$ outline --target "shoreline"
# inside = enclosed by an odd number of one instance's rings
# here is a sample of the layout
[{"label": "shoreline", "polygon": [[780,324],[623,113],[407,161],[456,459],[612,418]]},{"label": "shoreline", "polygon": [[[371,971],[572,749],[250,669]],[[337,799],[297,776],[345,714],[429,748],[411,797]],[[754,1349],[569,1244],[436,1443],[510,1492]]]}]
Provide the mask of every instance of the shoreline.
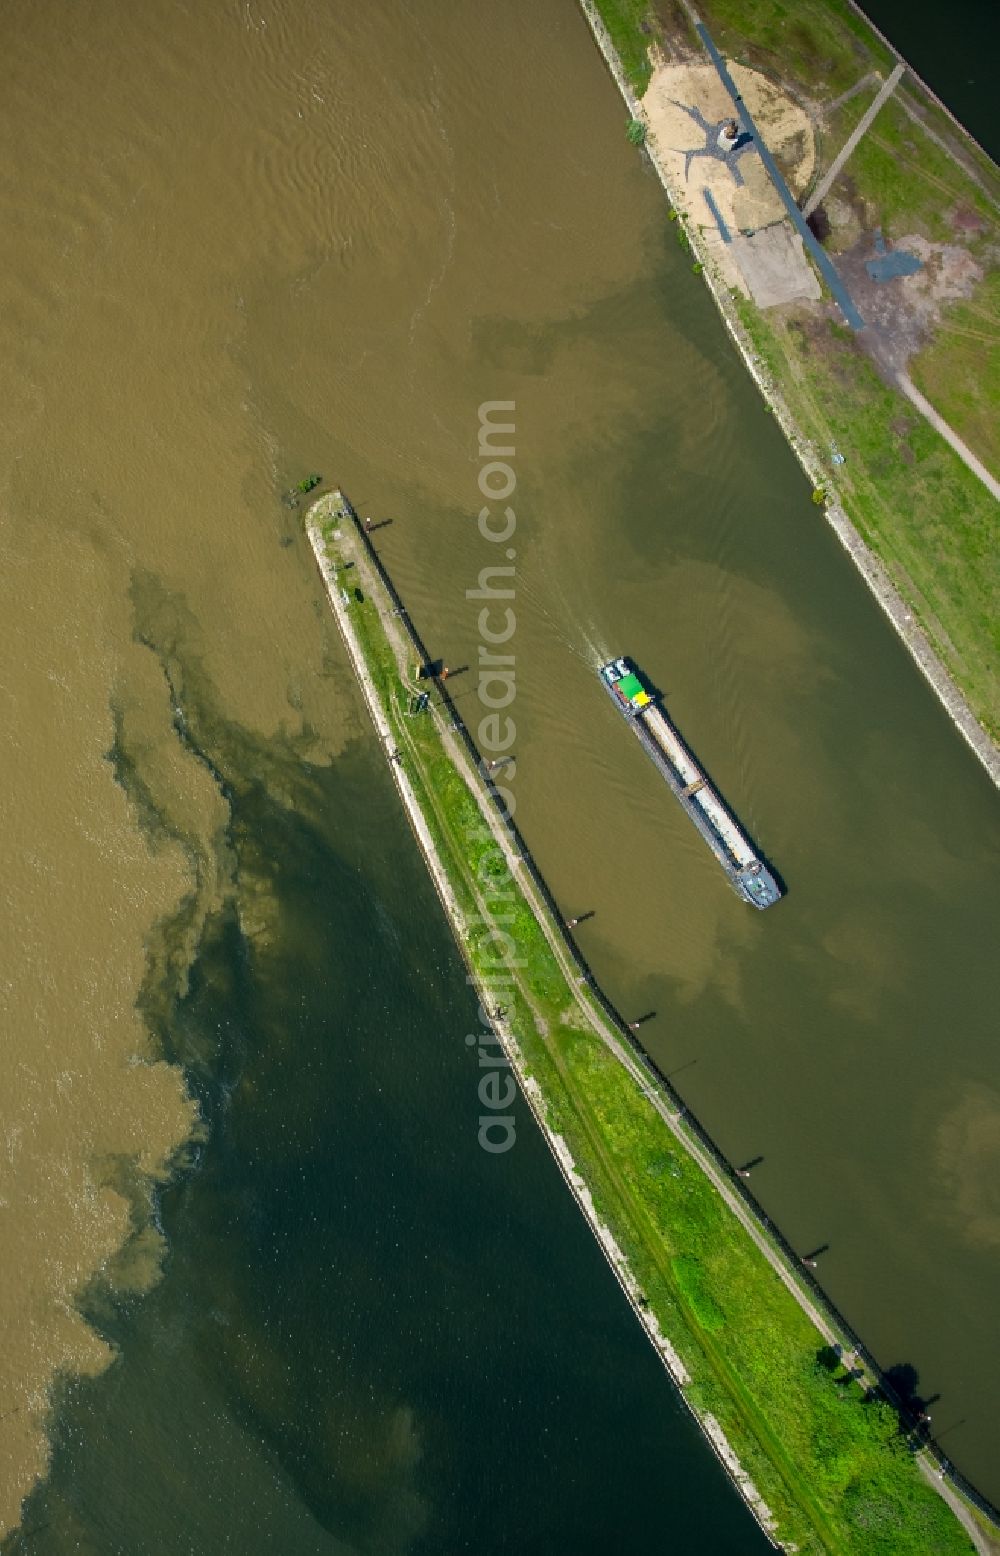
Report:
[{"label": "shoreline", "polygon": [[[1000,749],[977,719],[965,697],[892,580],[887,567],[865,541],[839,501],[824,504],[825,518],[956,728],[996,786],[1000,788]],[[814,490],[830,488],[831,474],[822,468],[777,386],[763,368],[730,297],[728,288],[717,273],[715,260],[697,231],[685,222],[685,234],[720,317],[747,370],[781,428],[787,442]],[[592,0],[578,0],[596,44],[632,118],[646,125],[642,102],[628,82],[618,53]],[[672,208],[681,211],[685,201],[648,140],[643,148]]]},{"label": "shoreline", "polygon": [[[685,1406],[768,1541],[776,1551],[784,1548],[774,1536],[774,1518],[714,1416],[702,1417],[684,1391],[692,1378],[650,1308],[641,1304],[641,1286],[609,1227],[600,1218],[589,1190],[563,1137],[547,1121],[543,1091],[526,1067],[524,1057],[513,1033],[503,1021],[490,1023],[518,1081],[519,1089],[558,1169],[601,1250],[619,1286]],[[406,815],[468,971],[470,983],[484,1010],[490,995],[467,951],[468,927],[410,781],[399,763],[388,761]],[[373,724],[383,746],[395,740],[340,593],[340,585],[326,555],[324,539],[313,519],[317,503],[306,516],[306,531],[330,605]],[[510,840],[473,788],[480,811],[510,865],[514,862]]]},{"label": "shoreline", "polygon": [[[435,704],[432,708],[435,738],[504,857],[509,874],[556,961],[572,1004],[636,1088],[740,1227],[797,1305],[817,1337],[836,1350],[864,1394],[885,1395],[881,1372],[856,1336],[841,1327],[820,1290],[814,1297],[782,1245],[779,1231],[733,1188],[685,1109],[669,1091],[650,1084],[651,1076],[615,1031],[596,985],[573,975],[580,972],[541,887],[529,871],[518,869],[524,840],[509,833],[491,807],[468,752]],[[469,922],[450,879],[440,850],[462,846],[444,831],[440,845],[424,812],[425,803],[436,827],[442,819],[429,787],[424,802],[395,755],[408,740],[418,788],[429,781],[403,720],[395,731],[380,691],[353,622],[327,543],[342,541],[341,524],[351,532],[351,559],[378,618],[378,628],[397,677],[414,645],[404,629],[391,624],[400,602],[371,559],[363,535],[354,533],[350,505],[335,492],[313,503],[305,518],[306,531],[328,599],[410,823],[482,1006],[481,1017],[491,999],[489,984],[477,971]],[[667,1337],[616,1234],[597,1211],[585,1172],[580,1170],[566,1140],[548,1119],[552,1103],[534,1075],[508,1022],[490,1018],[489,1024],[516,1076],[521,1091],[548,1148],[631,1307],[689,1411],[767,1539],[776,1548],[794,1548],[789,1536],[780,1538],[778,1520],[704,1398],[692,1399],[686,1391],[689,1384],[702,1395],[706,1377],[692,1377],[672,1341]],[[929,1443],[913,1457],[924,1481],[944,1502],[979,1553],[988,1550],[966,1497],[944,1480]],[[762,1453],[758,1429],[737,1407],[735,1417],[753,1455]],[[485,901],[472,886],[471,905],[480,918],[486,913]],[[784,1475],[768,1449],[763,1449],[769,1475]],[[792,1505],[817,1528],[792,1489]],[[686,1344],[702,1345],[696,1333],[686,1332]],[[703,1373],[706,1359],[703,1347],[696,1358]],[[679,1322],[690,1330],[690,1317],[679,1312]],[[556,1083],[570,1084],[557,1068]],[[583,1093],[584,1106],[595,1104]]]}]

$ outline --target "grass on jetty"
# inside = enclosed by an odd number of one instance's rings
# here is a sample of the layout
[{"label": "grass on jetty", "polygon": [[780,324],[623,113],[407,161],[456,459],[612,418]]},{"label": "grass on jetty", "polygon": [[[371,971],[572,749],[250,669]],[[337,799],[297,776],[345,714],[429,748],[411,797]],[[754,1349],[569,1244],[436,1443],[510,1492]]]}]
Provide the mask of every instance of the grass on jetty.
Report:
[{"label": "grass on jetty", "polygon": [[651,76],[651,66],[648,54],[648,45],[658,33],[648,0],[597,0],[596,7],[619,56],[628,81],[638,96],[642,97]]},{"label": "grass on jetty", "polygon": [[781,74],[804,82],[823,82],[824,94],[833,97],[852,86],[867,69],[874,68],[888,74],[895,62],[892,54],[844,0],[797,0],[793,8],[783,0],[705,0],[696,7],[720,49],[732,58],[771,73],[775,59],[780,61]]},{"label": "grass on jetty", "polygon": [[[995,616],[997,505],[991,495],[904,397],[884,383],[858,344],[808,306],[768,311],[737,298],[739,316],[794,418],[823,460],[835,444],[847,461],[830,472],[830,483],[853,524],[882,561],[976,716],[994,739],[1000,737],[1000,677]],[[910,370],[915,383],[994,474],[998,473],[997,397],[1000,387],[995,209],[980,186],[995,186],[995,168],[908,76],[901,89],[933,133],[955,149],[972,176],[907,114],[898,96],[887,102],[847,163],[838,191],[843,200],[866,209],[865,227],[879,223],[890,241],[912,234],[960,247],[985,272],[970,298],[947,309],[931,343],[914,357]],[[697,9],[723,54],[762,72],[798,98],[827,104],[873,70],[886,77],[895,58],[844,0],[803,0],[792,8],[785,0],[699,0]],[[655,40],[689,58],[705,58],[678,6],[594,0],[617,47],[626,49],[630,80],[642,74],[636,54]],[[826,167],[871,100],[868,90],[835,109],[824,122],[819,141],[820,168]],[[957,213],[963,213],[964,232],[956,235]]]},{"label": "grass on jetty", "polygon": [[[531,907],[504,864],[468,783],[444,744],[439,714],[406,715],[416,693],[428,684],[404,677],[387,631],[399,633],[381,588],[362,561],[345,576],[361,586],[363,600],[350,595],[350,617],[442,865],[467,920],[483,910],[483,892],[513,891],[511,930],[524,963],[513,991],[502,996],[528,1070],[542,1090],[548,1122],[564,1139],[642,1289],[646,1301],[692,1376],[686,1394],[698,1411],[714,1415],[778,1522],[778,1536],[804,1552],[869,1553],[873,1550],[905,1556],[946,1556],[971,1550],[968,1539],[943,1502],[923,1480],[895,1413],[883,1399],[864,1393],[854,1377],[824,1351],[822,1339],[688,1152],[675,1139],[632,1078],[585,1022],[576,997]],[[462,945],[469,962],[488,985],[496,964],[486,956],[485,931],[478,927]]]}]

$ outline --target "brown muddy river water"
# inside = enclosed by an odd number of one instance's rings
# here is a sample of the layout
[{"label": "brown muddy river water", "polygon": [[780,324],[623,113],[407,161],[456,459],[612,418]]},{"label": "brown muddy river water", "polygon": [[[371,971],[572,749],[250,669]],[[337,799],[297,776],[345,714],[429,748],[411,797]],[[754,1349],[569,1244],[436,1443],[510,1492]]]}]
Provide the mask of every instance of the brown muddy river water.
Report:
[{"label": "brown muddy river water", "polygon": [[[993,1414],[1000,1389],[1000,1069],[996,1038],[997,799],[810,502],[808,489],[676,243],[659,188],[624,137],[623,111],[573,0],[507,4],[119,3],[6,0],[0,7],[0,481],[4,778],[0,1457],[0,1526],[45,1460],[45,1392],[54,1373],[99,1372],[109,1353],[72,1301],[135,1226],[146,1226],[113,1268],[121,1289],[155,1284],[163,1243],[144,1215],[150,1184],[194,1127],[195,1109],[177,1068],[160,1062],[156,1002],[183,986],[205,922],[236,890],[226,783],[178,734],[178,708],[194,688],[241,739],[273,793],[294,792],[294,764],[334,765],[363,726],[308,552],[280,494],[314,468],[382,520],[381,550],[425,635],[453,667],[476,664],[478,603],[465,595],[498,552],[478,532],[478,406],[514,401],[517,817],[561,903],[588,918],[580,943],[623,1010],[657,1013],[642,1030],[651,1049],[727,1154],[762,1158],[754,1188],[796,1246],[828,1245],[816,1273],[882,1362],[911,1365],[952,1455],[973,1481],[1000,1500]],[[631,653],[663,690],[675,720],[789,885],[788,899],[766,916],[742,906],[599,688],[594,667],[611,653]],[[275,899],[242,881],[243,932],[266,943]],[[477,707],[472,670],[452,682],[461,707]]]}]

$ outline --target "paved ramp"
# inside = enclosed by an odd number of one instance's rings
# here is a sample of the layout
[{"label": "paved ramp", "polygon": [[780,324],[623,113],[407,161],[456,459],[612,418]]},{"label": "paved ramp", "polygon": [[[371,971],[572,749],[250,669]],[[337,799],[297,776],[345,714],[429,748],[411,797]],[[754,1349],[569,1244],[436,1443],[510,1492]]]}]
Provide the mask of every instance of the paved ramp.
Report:
[{"label": "paved ramp", "polygon": [[829,191],[840,171],[870,126],[879,111],[896,87],[906,68],[905,64],[899,62],[893,70],[880,91],[862,118],[803,209],[803,216],[808,217]]},{"label": "paved ramp", "polygon": [[849,326],[856,330],[864,329],[864,323],[834,265],[809,228],[752,117],[717,48],[703,23],[697,22],[696,29],[741,120],[754,139],[756,150],[770,179],[804,244]]}]

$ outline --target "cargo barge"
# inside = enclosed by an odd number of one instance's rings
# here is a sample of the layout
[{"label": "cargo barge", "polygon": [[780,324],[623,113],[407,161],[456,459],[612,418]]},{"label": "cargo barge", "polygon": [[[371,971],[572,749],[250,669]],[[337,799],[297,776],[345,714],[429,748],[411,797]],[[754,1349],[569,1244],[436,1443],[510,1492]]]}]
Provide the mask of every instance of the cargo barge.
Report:
[{"label": "cargo barge", "polygon": [[782,889],[711,783],[650,689],[645,685],[631,660],[620,658],[608,662],[600,668],[601,679],[613,701],[628,721],[652,760],[725,871],[738,894],[757,909],[766,909],[781,899]]}]

